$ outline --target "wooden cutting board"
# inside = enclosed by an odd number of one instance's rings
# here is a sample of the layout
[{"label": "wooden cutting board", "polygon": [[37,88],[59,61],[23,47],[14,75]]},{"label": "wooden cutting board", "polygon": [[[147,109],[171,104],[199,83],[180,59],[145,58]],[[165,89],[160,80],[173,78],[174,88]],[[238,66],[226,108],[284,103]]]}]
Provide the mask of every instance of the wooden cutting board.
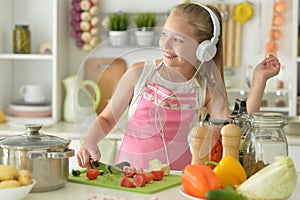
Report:
[{"label": "wooden cutting board", "polygon": [[91,80],[97,83],[101,91],[101,100],[99,105],[96,111],[98,115],[100,113],[101,113],[107,104],[107,103],[112,96],[113,93],[121,77],[125,72],[126,70],[126,63],[124,59],[118,58],[90,58],[85,62],[84,67],[84,79],[87,80]]},{"label": "wooden cutting board", "polygon": [[170,188],[181,184],[181,176],[172,174],[164,177],[161,181],[151,181],[144,186],[145,187],[128,188],[120,186],[120,183],[123,176],[123,174],[115,175],[105,175],[97,176],[99,177],[95,180],[89,180],[86,176],[86,174],[82,174],[78,177],[76,177],[71,174],[69,174],[68,181],[71,182],[83,184],[88,185],[103,187],[115,189],[128,191],[140,193],[149,194],[155,193],[160,191],[165,190]]}]

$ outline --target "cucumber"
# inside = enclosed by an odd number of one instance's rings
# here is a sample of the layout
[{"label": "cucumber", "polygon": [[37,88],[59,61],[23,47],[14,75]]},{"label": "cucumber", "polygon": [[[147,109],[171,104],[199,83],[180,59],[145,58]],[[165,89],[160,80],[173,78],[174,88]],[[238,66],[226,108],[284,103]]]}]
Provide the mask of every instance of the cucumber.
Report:
[{"label": "cucumber", "polygon": [[211,190],[206,193],[206,199],[209,200],[244,200],[244,198],[234,190],[228,189],[219,189],[217,190]]}]

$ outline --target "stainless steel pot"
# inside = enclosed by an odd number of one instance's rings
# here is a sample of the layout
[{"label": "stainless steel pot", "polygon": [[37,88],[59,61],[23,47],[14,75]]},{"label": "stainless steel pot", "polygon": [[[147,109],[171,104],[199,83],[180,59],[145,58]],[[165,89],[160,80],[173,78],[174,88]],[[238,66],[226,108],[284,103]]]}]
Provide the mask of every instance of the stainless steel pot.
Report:
[{"label": "stainless steel pot", "polygon": [[34,124],[27,124],[25,126],[28,132],[24,134],[10,137],[8,137],[0,141],[0,164],[8,164],[14,166],[18,169],[27,169],[31,171],[34,179],[37,181],[36,185],[33,187],[32,192],[41,192],[59,189],[63,187],[67,181],[69,170],[69,157],[74,156],[74,150],[68,148],[70,140],[54,136],[44,134],[38,131],[42,128],[42,125]]}]

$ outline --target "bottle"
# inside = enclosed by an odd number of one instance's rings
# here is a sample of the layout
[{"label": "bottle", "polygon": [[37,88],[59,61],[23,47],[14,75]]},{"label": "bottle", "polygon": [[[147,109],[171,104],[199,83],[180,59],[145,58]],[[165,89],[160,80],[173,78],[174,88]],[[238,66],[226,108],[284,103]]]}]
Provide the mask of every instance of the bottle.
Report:
[{"label": "bottle", "polygon": [[[230,123],[229,122],[228,120],[219,120],[214,119],[209,121],[209,125],[208,132],[210,138],[210,145],[209,160],[212,161],[219,162],[222,158],[223,153],[222,138],[221,131],[222,127]],[[214,168],[213,164],[209,166],[212,168]]]},{"label": "bottle", "polygon": [[245,140],[244,149],[243,166],[246,172],[248,177],[249,177],[266,166],[274,162],[276,156],[288,156],[288,149],[287,140],[283,130],[283,128],[286,123],[285,119],[281,113],[270,113],[258,112],[251,115],[250,120],[251,124],[251,128],[250,133],[246,136]]},{"label": "bottle", "polygon": [[28,25],[15,25],[15,27],[13,35],[13,47],[14,53],[26,54],[31,53],[31,39],[29,27]]}]

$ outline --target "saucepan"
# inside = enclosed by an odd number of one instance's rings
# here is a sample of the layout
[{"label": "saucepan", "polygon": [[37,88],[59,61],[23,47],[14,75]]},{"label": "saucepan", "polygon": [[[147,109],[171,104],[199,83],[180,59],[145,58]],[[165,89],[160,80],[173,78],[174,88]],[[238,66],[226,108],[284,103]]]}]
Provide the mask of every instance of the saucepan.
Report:
[{"label": "saucepan", "polygon": [[286,126],[284,126],[284,131],[286,135],[300,135],[300,116],[291,116],[289,117],[288,118],[288,122]]},{"label": "saucepan", "polygon": [[38,131],[42,128],[42,125],[36,124],[27,124],[25,126],[28,132],[23,134],[11,136],[0,140],[0,164],[6,164],[14,166],[18,169],[27,169],[32,172],[33,177],[37,182],[31,191],[34,192],[41,192],[59,189],[63,187],[67,181],[69,170],[69,157],[74,156],[74,150],[68,148],[70,140],[50,135],[44,134]]}]

